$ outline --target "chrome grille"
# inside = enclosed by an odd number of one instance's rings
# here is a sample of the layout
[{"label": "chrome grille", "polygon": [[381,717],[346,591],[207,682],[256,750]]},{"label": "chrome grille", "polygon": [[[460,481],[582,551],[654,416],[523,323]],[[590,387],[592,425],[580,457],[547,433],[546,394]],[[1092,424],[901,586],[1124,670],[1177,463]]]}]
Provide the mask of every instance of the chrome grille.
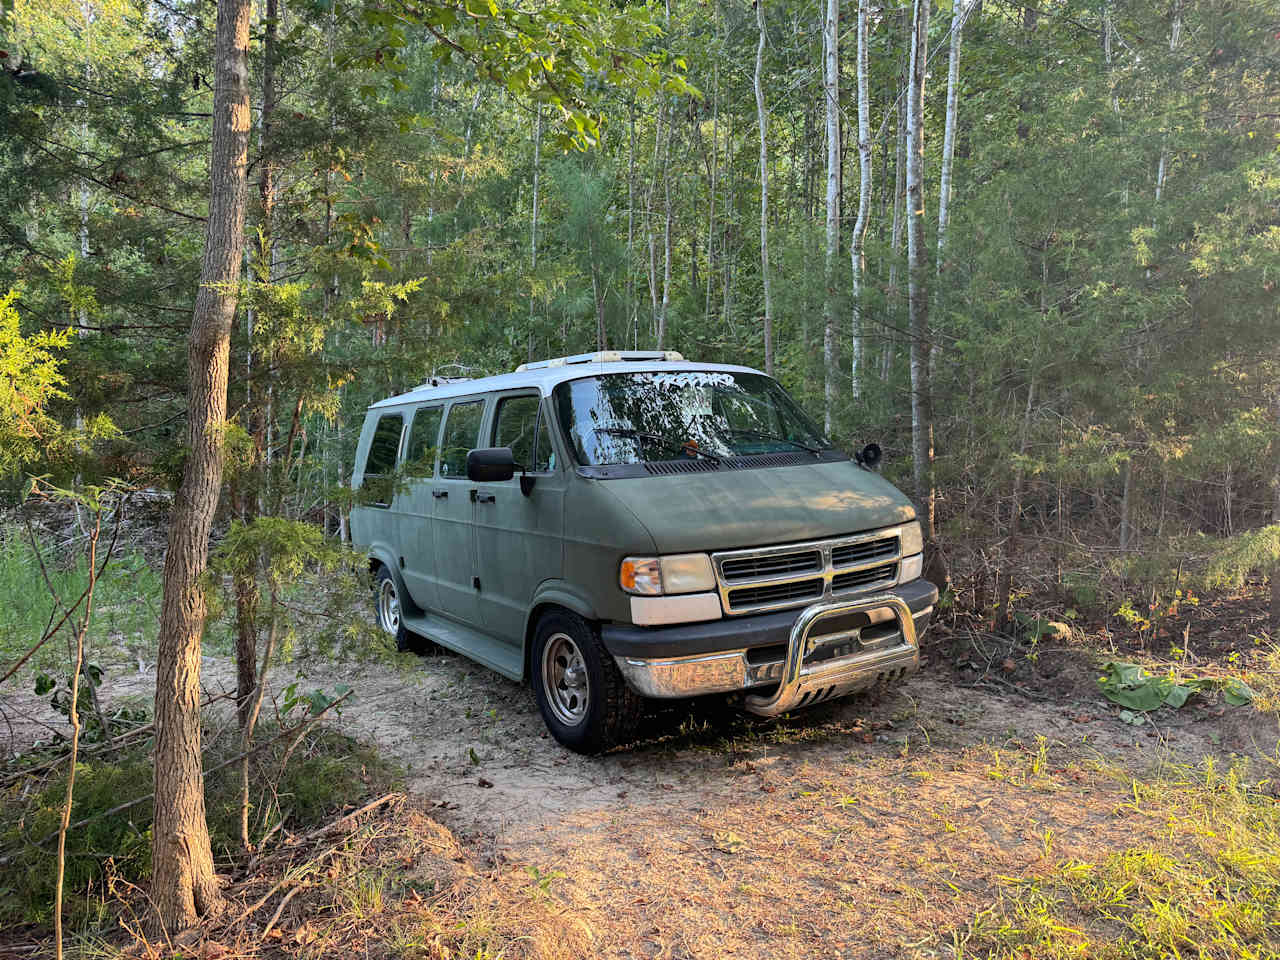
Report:
[{"label": "chrome grille", "polygon": [[831,579],[832,592],[838,592],[896,579],[897,569],[897,562],[861,570],[839,572]]},{"label": "chrome grille", "polygon": [[730,605],[735,608],[768,604],[782,603],[822,597],[824,590],[824,580],[820,577],[804,580],[787,582],[765,586],[737,588],[729,591]]},{"label": "chrome grille", "polygon": [[898,537],[892,537],[861,543],[846,544],[832,549],[832,564],[837,569],[851,566],[859,563],[897,556],[899,551]]},{"label": "chrome grille", "polygon": [[803,605],[838,594],[842,595],[880,588],[896,583],[900,556],[900,527],[816,541],[713,553],[712,559],[725,612],[730,615],[759,612]]},{"label": "chrome grille", "polygon": [[784,553],[771,556],[747,557],[725,560],[720,569],[724,578],[729,583],[766,577],[784,576],[789,574],[819,571],[823,568],[821,552],[817,549],[792,553]]}]

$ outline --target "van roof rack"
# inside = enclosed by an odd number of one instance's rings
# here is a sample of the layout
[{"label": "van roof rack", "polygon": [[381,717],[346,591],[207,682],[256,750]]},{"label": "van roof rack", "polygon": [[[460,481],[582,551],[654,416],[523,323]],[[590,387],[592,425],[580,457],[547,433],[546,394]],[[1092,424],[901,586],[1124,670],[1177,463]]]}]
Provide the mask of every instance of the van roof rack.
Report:
[{"label": "van roof rack", "polygon": [[681,362],[685,358],[677,351],[622,351],[610,350],[556,358],[520,364],[515,372],[562,367],[566,365],[631,361],[654,361]]},{"label": "van roof rack", "polygon": [[415,388],[419,390],[444,386],[458,383],[469,382],[475,378],[465,377],[454,377],[432,376]]}]

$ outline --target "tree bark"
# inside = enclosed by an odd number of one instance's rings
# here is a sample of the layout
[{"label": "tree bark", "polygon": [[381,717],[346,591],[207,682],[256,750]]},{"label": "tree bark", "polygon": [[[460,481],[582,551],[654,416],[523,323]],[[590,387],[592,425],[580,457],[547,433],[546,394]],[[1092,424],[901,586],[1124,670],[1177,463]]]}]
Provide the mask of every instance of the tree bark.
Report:
[{"label": "tree bark", "polygon": [[[888,302],[893,305],[895,315],[900,294],[898,283],[899,254],[902,248],[906,186],[907,125],[906,120],[906,101],[902,91],[907,87],[910,56],[908,43],[904,49],[904,58],[900,75],[899,94],[896,98],[896,136],[895,177],[888,284]],[[887,382],[891,374],[895,357],[895,343],[891,336],[886,336],[882,355],[881,380]],[[905,19],[906,13],[904,9],[904,34],[909,23]]]},{"label": "tree bark", "polygon": [[829,435],[832,431],[836,389],[836,258],[838,254],[841,168],[841,138],[839,108],[839,79],[838,46],[839,0],[826,0],[823,33],[823,62],[826,145],[827,149],[825,211],[826,240],[824,266],[824,325],[823,348],[824,378],[824,430]]},{"label": "tree bark", "polygon": [[916,496],[923,511],[929,539],[935,536],[935,496],[933,474],[933,432],[929,367],[930,342],[927,261],[924,233],[923,162],[924,142],[923,129],[924,113],[923,109],[930,0],[914,0],[911,58],[907,114],[908,121],[907,186],[908,269],[913,477]]},{"label": "tree bark", "polygon": [[657,349],[662,350],[665,344],[669,311],[672,276],[672,235],[673,215],[670,179],[670,160],[671,132],[675,122],[668,122],[667,128],[662,171],[664,188],[664,224],[663,241],[664,257],[662,293],[656,342]]},{"label": "tree bark", "polygon": [[870,99],[869,86],[868,17],[869,0],[858,0],[856,65],[858,108],[858,143],[860,178],[858,211],[851,239],[851,260],[853,315],[851,371],[851,394],[856,399],[861,398],[865,348],[865,336],[862,305],[863,279],[866,268],[864,245],[870,214],[872,182],[872,144],[869,125]]},{"label": "tree bark", "polygon": [[954,7],[951,26],[948,79],[944,139],[941,163],[937,245],[937,272],[940,277],[944,267],[944,255],[947,230],[949,225],[954,147],[957,119],[959,72],[963,27],[971,9],[969,0],[959,0]]},{"label": "tree bark", "polygon": [[205,249],[188,350],[190,444],[170,523],[165,566],[157,668],[152,900],[161,926],[174,933],[221,906],[206,820],[201,767],[201,732],[199,712],[200,644],[206,612],[202,578],[207,565],[209,536],[221,489],[230,335],[235,316],[243,250],[247,191],[246,168],[250,121],[248,67],[250,0],[220,0],[217,13],[210,197]]},{"label": "tree bark", "polygon": [[763,0],[756,0],[755,5],[758,30],[758,41],[755,65],[754,86],[760,142],[759,164],[760,174],[760,249],[764,307],[763,330],[766,373],[772,377],[774,364],[773,347],[773,319],[768,240],[769,197],[768,190],[767,124],[762,83],[762,68],[766,34]]}]

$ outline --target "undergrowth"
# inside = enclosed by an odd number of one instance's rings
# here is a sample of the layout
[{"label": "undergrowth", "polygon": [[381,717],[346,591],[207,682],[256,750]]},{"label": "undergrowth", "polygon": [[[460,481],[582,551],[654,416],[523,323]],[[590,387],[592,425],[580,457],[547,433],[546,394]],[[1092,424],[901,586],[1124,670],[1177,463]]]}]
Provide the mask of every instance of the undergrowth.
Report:
[{"label": "undergrowth", "polygon": [[[98,754],[78,763],[71,823],[95,818],[67,833],[66,908],[69,923],[86,933],[108,921],[117,898],[150,876],[152,802],[148,800],[115,814],[106,812],[152,793],[153,775],[149,744],[142,744],[112,756]],[[251,837],[256,842],[276,833],[282,817],[288,831],[304,830],[319,823],[342,806],[385,792],[398,776],[396,769],[373,750],[334,730],[319,726],[311,729],[286,759],[287,737],[256,754],[251,772]],[[66,781],[65,764],[59,765],[58,773],[23,789],[20,782],[0,802],[0,926],[51,923],[56,841]],[[215,860],[226,870],[238,854],[238,765],[234,764],[210,775],[206,781],[207,816]],[[206,769],[240,752],[234,725],[206,748]],[[267,742],[275,732],[269,723],[259,726],[258,743]]]},{"label": "undergrowth", "polygon": [[[91,638],[109,638],[110,642],[94,642],[88,659],[136,660],[139,656],[152,657],[161,593],[161,577],[140,552],[126,548],[119,549],[96,584]],[[19,525],[0,526],[0,661],[19,656],[37,642],[50,625],[50,612],[55,606],[27,532]],[[83,591],[87,578],[86,559],[81,553],[58,552],[56,545],[45,539],[38,541],[49,580],[63,601],[69,604]],[[63,663],[66,657],[65,647],[54,640],[31,660],[30,667],[47,670]]]},{"label": "undergrowth", "polygon": [[1137,819],[1164,823],[1162,842],[1100,852],[1096,859],[1064,859],[1041,875],[1003,878],[1003,888],[994,904],[976,913],[968,928],[952,936],[955,957],[1077,958],[1082,957],[1139,960],[1173,957],[1251,959],[1280,957],[1280,807],[1272,794],[1274,781],[1250,782],[1243,764],[1221,772],[1211,759],[1197,769],[1182,769],[1145,783],[1116,772],[1128,781],[1130,798],[1124,811]]}]

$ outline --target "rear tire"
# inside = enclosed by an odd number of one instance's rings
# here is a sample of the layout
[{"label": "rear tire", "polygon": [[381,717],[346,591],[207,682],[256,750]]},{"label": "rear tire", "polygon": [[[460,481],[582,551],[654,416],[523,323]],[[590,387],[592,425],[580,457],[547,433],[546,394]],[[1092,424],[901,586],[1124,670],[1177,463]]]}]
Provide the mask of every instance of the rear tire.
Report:
[{"label": "rear tire", "polygon": [[575,752],[589,754],[602,752],[629,740],[633,735],[643,712],[643,699],[628,687],[611,655],[605,650],[596,627],[568,610],[556,609],[545,614],[538,623],[532,651],[531,670],[535,697],[547,727],[558,742]]},{"label": "rear tire", "polygon": [[394,575],[385,565],[379,563],[374,578],[374,595],[375,613],[378,624],[383,633],[394,638],[397,652],[412,652],[420,654],[426,651],[427,641],[410,631],[405,624],[399,586]]}]

